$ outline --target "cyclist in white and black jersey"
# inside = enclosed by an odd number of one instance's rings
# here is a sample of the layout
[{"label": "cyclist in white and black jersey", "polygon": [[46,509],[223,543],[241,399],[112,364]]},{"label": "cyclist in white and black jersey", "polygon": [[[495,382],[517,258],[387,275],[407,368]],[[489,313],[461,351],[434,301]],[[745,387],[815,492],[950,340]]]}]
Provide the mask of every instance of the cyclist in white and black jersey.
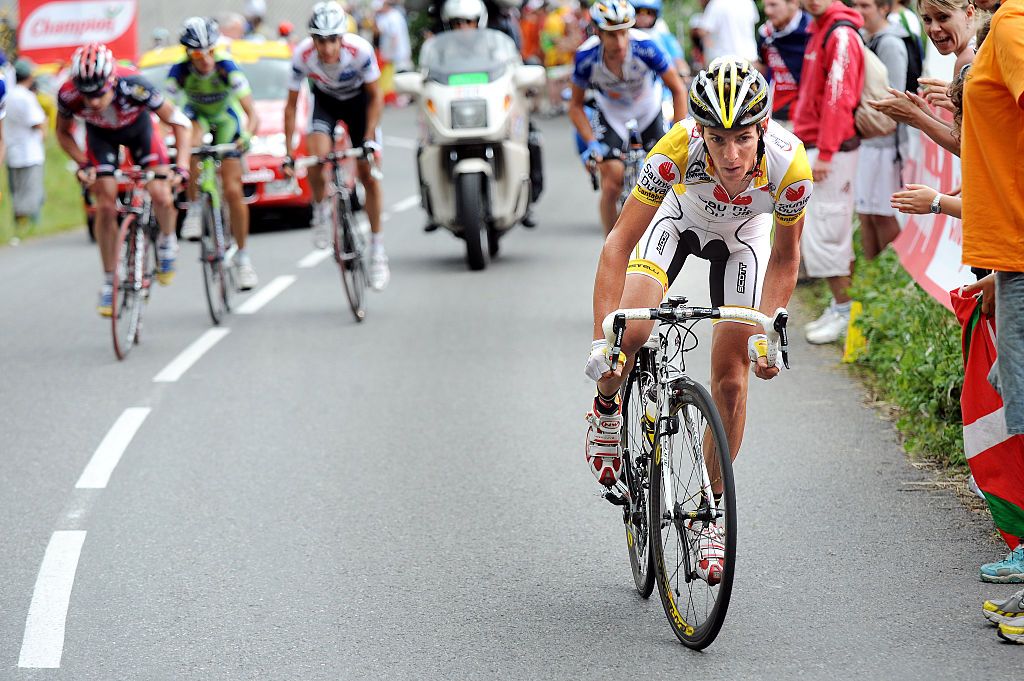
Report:
[{"label": "cyclist in white and black jersey", "polygon": [[[309,23],[310,37],[295,46],[284,125],[286,153],[285,173],[293,173],[292,146],[297,102],[303,79],[308,80],[314,101],[306,150],[313,156],[324,156],[333,148],[334,130],[339,121],[346,123],[352,146],[360,146],[379,160],[381,150],[379,125],[383,106],[383,96],[378,84],[380,72],[372,46],[360,36],[346,32],[348,17],[340,5],[332,0],[315,4]],[[380,182],[374,178],[368,161],[360,160],[357,166],[359,179],[366,192],[365,209],[371,226],[370,283],[375,290],[382,290],[388,283],[390,272],[382,240],[381,211],[382,200]],[[309,178],[314,200],[312,228],[315,246],[326,248],[329,241],[330,206],[325,196],[325,176],[321,165],[310,167]]]},{"label": "cyclist in white and black jersey", "polygon": [[[575,55],[569,116],[586,146],[583,160],[596,162],[601,176],[601,192],[600,211],[605,233],[610,232],[617,216],[617,201],[622,189],[624,166],[620,155],[628,141],[627,122],[635,118],[646,149],[650,150],[666,131],[662,112],[662,81],[672,92],[675,122],[686,116],[686,89],[670,60],[656,39],[641,31],[632,28],[635,22],[635,9],[625,0],[599,0],[591,6],[590,16],[598,32],[580,46]],[[593,125],[584,109],[587,88],[594,90],[597,110]]]}]

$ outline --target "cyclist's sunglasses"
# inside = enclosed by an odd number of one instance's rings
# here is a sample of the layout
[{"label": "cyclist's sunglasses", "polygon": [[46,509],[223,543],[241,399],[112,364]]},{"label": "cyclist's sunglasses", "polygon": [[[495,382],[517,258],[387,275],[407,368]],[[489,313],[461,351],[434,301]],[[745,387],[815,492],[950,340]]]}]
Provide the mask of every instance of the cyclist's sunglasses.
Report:
[{"label": "cyclist's sunglasses", "polygon": [[451,20],[451,24],[453,28],[457,28],[466,25],[471,25],[475,26],[478,25],[478,20],[468,19],[461,19],[457,18]]},{"label": "cyclist's sunglasses", "polygon": [[213,53],[214,49],[212,47],[207,49],[191,49],[187,50],[187,55],[191,58],[199,58]]},{"label": "cyclist's sunglasses", "polygon": [[321,44],[334,43],[340,40],[340,36],[336,35],[327,36],[315,35],[313,37],[314,42]]},{"label": "cyclist's sunglasses", "polygon": [[95,101],[100,99],[108,92],[112,89],[113,83],[110,80],[99,89],[89,92],[78,89],[83,99],[87,101]]}]

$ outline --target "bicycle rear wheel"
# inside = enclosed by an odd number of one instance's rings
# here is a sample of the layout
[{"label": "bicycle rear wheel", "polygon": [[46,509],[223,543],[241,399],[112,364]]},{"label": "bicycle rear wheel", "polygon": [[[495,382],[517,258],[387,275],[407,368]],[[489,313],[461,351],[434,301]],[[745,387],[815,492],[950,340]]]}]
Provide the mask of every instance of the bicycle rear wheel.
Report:
[{"label": "bicycle rear wheel", "polygon": [[363,236],[357,232],[354,222],[354,217],[347,199],[339,194],[335,199],[332,222],[334,257],[339,267],[344,289],[352,312],[358,323],[365,319],[365,294],[368,283],[368,277],[365,265]]},{"label": "bicycle rear wheel", "polygon": [[623,508],[623,521],[625,525],[627,548],[636,588],[643,598],[648,598],[654,590],[654,575],[649,528],[649,475],[651,446],[647,435],[653,436],[653,429],[645,426],[645,394],[649,386],[649,379],[653,377],[651,352],[645,348],[638,353],[637,360],[622,389],[622,404],[623,424],[621,440],[624,469],[623,479],[627,492],[627,503]]},{"label": "bicycle rear wheel", "polygon": [[[659,425],[651,474],[650,506],[651,528],[657,528],[652,547],[654,566],[663,607],[676,636],[687,648],[703,649],[715,640],[723,624],[730,600],[736,561],[736,504],[729,448],[721,418],[707,390],[686,378],[674,381],[671,392],[671,418]],[[720,571],[705,570],[702,575],[701,552],[700,541],[710,533],[716,533],[721,546],[722,565]],[[717,502],[708,492],[713,487],[722,491]]]},{"label": "bicycle rear wheel", "polygon": [[112,291],[112,336],[115,355],[120,360],[125,359],[137,341],[143,298],[143,281],[142,277],[145,273],[146,236],[145,230],[137,228],[138,215],[131,213],[123,219],[119,230],[116,250],[117,260],[114,273]]},{"label": "bicycle rear wheel", "polygon": [[230,283],[227,279],[227,274],[223,256],[223,249],[219,247],[216,231],[215,214],[210,197],[205,192],[202,196],[202,233],[200,242],[204,289],[211,319],[214,325],[219,325],[230,309],[228,304]]}]

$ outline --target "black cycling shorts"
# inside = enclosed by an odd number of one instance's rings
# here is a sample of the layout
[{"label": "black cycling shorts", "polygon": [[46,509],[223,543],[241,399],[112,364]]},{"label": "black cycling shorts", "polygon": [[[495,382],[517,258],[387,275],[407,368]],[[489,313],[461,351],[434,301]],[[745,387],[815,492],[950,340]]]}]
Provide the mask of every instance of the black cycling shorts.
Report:
[{"label": "black cycling shorts", "polygon": [[[596,140],[608,146],[611,151],[610,156],[614,158],[621,158],[627,145],[628,140],[621,139],[617,132],[608,124],[600,109],[595,108],[595,114],[591,120],[591,124]],[[640,132],[645,151],[649,152],[664,135],[666,131],[665,122],[662,115],[658,115],[648,127]]]},{"label": "black cycling shorts", "polygon": [[366,138],[367,110],[368,97],[364,88],[356,96],[345,100],[339,100],[321,92],[313,87],[314,102],[311,119],[310,132],[326,134],[333,139],[335,127],[339,121],[344,122],[349,134],[350,142],[353,147],[360,147]]},{"label": "black cycling shorts", "polygon": [[144,168],[169,164],[169,158],[163,141],[148,113],[143,112],[134,122],[123,128],[117,129],[102,128],[86,123],[87,154],[90,162],[100,174],[111,174],[118,168],[119,149],[122,145],[127,149],[131,162]]}]

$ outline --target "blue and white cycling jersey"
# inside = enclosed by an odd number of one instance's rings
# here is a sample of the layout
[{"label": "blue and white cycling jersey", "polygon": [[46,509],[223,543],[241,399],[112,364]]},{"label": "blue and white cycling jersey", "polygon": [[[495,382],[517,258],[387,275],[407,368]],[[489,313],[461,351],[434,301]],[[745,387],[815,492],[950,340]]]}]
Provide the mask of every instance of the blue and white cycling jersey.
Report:
[{"label": "blue and white cycling jersey", "polygon": [[7,87],[5,77],[0,73],[0,119],[3,119],[6,115],[6,101]]},{"label": "blue and white cycling jersey", "polygon": [[662,111],[662,86],[660,77],[670,66],[669,57],[656,39],[637,29],[629,29],[629,48],[622,67],[623,78],[619,78],[605,66],[599,38],[593,35],[576,50],[574,62],[573,84],[583,89],[590,88],[594,90],[596,102],[606,121],[622,139],[627,139],[626,122],[635,118],[641,130],[649,126]]}]

